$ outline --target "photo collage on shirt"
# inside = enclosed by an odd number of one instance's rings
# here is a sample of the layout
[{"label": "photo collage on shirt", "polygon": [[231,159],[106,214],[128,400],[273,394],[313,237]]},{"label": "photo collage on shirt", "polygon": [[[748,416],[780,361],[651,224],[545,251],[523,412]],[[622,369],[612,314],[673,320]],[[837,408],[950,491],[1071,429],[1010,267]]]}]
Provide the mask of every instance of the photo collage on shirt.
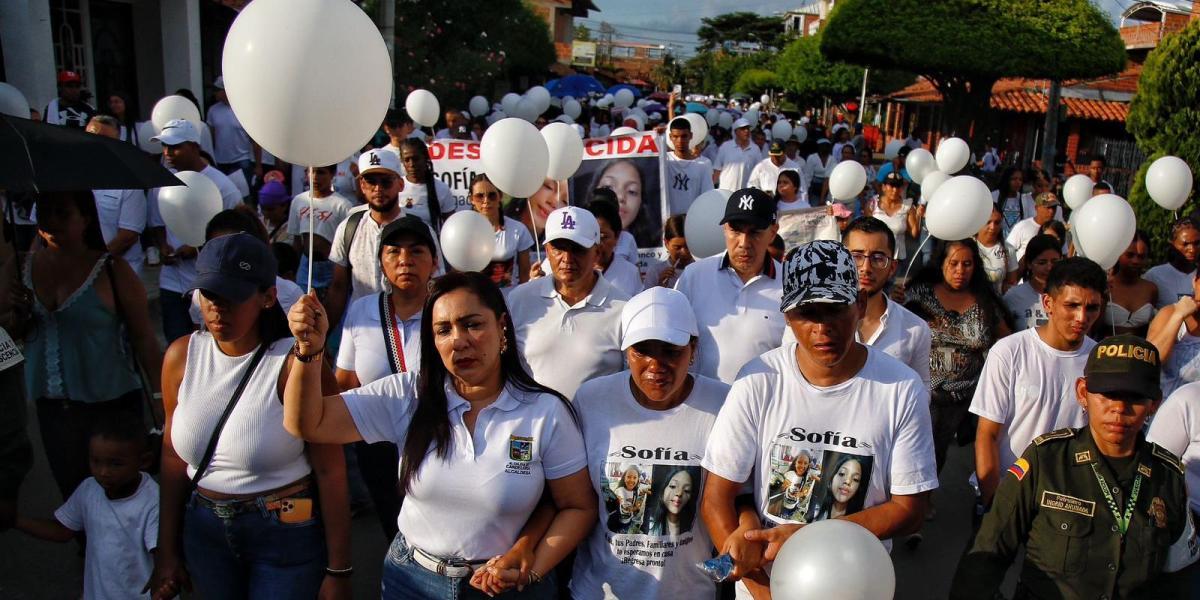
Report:
[{"label": "photo collage on shirt", "polygon": [[604,501],[602,520],[611,534],[662,536],[675,537],[691,532],[697,518],[700,495],[701,471],[699,466],[626,462],[608,462],[601,481],[601,491]]},{"label": "photo collage on shirt", "polygon": [[766,514],[782,521],[808,523],[858,512],[863,508],[873,466],[873,457],[830,450],[821,450],[817,447],[775,443],[771,449],[767,477]]}]

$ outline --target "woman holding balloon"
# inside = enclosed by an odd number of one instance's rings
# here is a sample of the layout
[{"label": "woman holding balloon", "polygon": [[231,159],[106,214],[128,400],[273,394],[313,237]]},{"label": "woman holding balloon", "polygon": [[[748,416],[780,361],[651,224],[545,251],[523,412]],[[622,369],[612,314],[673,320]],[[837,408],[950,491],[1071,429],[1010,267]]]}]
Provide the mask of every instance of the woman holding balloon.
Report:
[{"label": "woman holding balloon", "polygon": [[528,228],[520,222],[502,214],[502,201],[503,195],[484,173],[480,173],[473,180],[470,187],[470,201],[473,209],[486,217],[495,231],[495,250],[486,272],[490,274],[492,281],[507,294],[514,287],[529,280],[530,276],[530,252],[535,244]]},{"label": "woman holding balloon", "polygon": [[1144,337],[1147,333],[1148,327],[1155,313],[1154,304],[1158,296],[1158,290],[1155,284],[1143,278],[1144,266],[1149,254],[1149,238],[1144,231],[1136,230],[1133,240],[1113,268],[1109,281],[1110,298],[1102,318],[1103,322],[1101,326],[1109,329],[1100,333],[1121,334],[1131,334]]}]

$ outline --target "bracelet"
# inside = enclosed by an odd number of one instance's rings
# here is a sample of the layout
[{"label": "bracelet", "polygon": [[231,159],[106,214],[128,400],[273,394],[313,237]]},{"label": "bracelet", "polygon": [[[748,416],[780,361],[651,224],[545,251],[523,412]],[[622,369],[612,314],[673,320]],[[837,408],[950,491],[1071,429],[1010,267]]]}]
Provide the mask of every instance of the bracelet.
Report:
[{"label": "bracelet", "polygon": [[354,567],[352,566],[344,569],[335,569],[328,567],[325,568],[326,575],[337,578],[348,578],[354,573]]},{"label": "bracelet", "polygon": [[323,354],[325,350],[325,346],[313,353],[308,355],[303,355],[300,351],[298,343],[295,343],[293,347],[292,353],[299,362],[304,363],[308,363]]},{"label": "bracelet", "polygon": [[529,570],[529,581],[528,585],[531,586],[542,581],[542,576],[535,569],[531,568]]}]

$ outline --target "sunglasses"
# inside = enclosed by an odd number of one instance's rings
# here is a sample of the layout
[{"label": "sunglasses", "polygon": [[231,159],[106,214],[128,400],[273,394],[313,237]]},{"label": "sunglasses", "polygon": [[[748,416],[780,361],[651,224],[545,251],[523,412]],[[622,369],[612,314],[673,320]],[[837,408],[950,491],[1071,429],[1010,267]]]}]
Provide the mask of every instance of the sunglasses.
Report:
[{"label": "sunglasses", "polygon": [[490,200],[494,201],[500,198],[499,192],[487,192],[485,193],[475,193],[471,196],[477,200]]},{"label": "sunglasses", "polygon": [[394,176],[369,174],[362,176],[363,181],[367,184],[372,186],[389,187],[394,183],[396,179]]}]

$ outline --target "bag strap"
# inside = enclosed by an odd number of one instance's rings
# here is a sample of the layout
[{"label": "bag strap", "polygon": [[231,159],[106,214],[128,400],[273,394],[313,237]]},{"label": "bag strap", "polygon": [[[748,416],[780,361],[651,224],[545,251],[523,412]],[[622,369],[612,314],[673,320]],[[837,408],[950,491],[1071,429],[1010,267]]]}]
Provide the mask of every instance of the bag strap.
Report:
[{"label": "bag strap", "polygon": [[229,417],[248,384],[249,380],[264,356],[269,344],[264,341],[258,348],[242,376],[214,429],[212,433],[201,461],[190,481],[192,488],[197,487],[198,482],[204,475],[213,460],[217,444],[221,433]]},{"label": "bag strap", "polygon": [[391,304],[389,293],[382,291],[379,295],[379,302],[380,320],[383,333],[388,361],[392,374],[396,374],[407,371],[404,353],[402,335],[396,323]]},{"label": "bag strap", "polygon": [[343,232],[343,236],[341,242],[342,254],[346,259],[348,263],[350,259],[350,251],[358,227],[366,211],[361,211],[351,214],[346,220],[346,227]]}]

